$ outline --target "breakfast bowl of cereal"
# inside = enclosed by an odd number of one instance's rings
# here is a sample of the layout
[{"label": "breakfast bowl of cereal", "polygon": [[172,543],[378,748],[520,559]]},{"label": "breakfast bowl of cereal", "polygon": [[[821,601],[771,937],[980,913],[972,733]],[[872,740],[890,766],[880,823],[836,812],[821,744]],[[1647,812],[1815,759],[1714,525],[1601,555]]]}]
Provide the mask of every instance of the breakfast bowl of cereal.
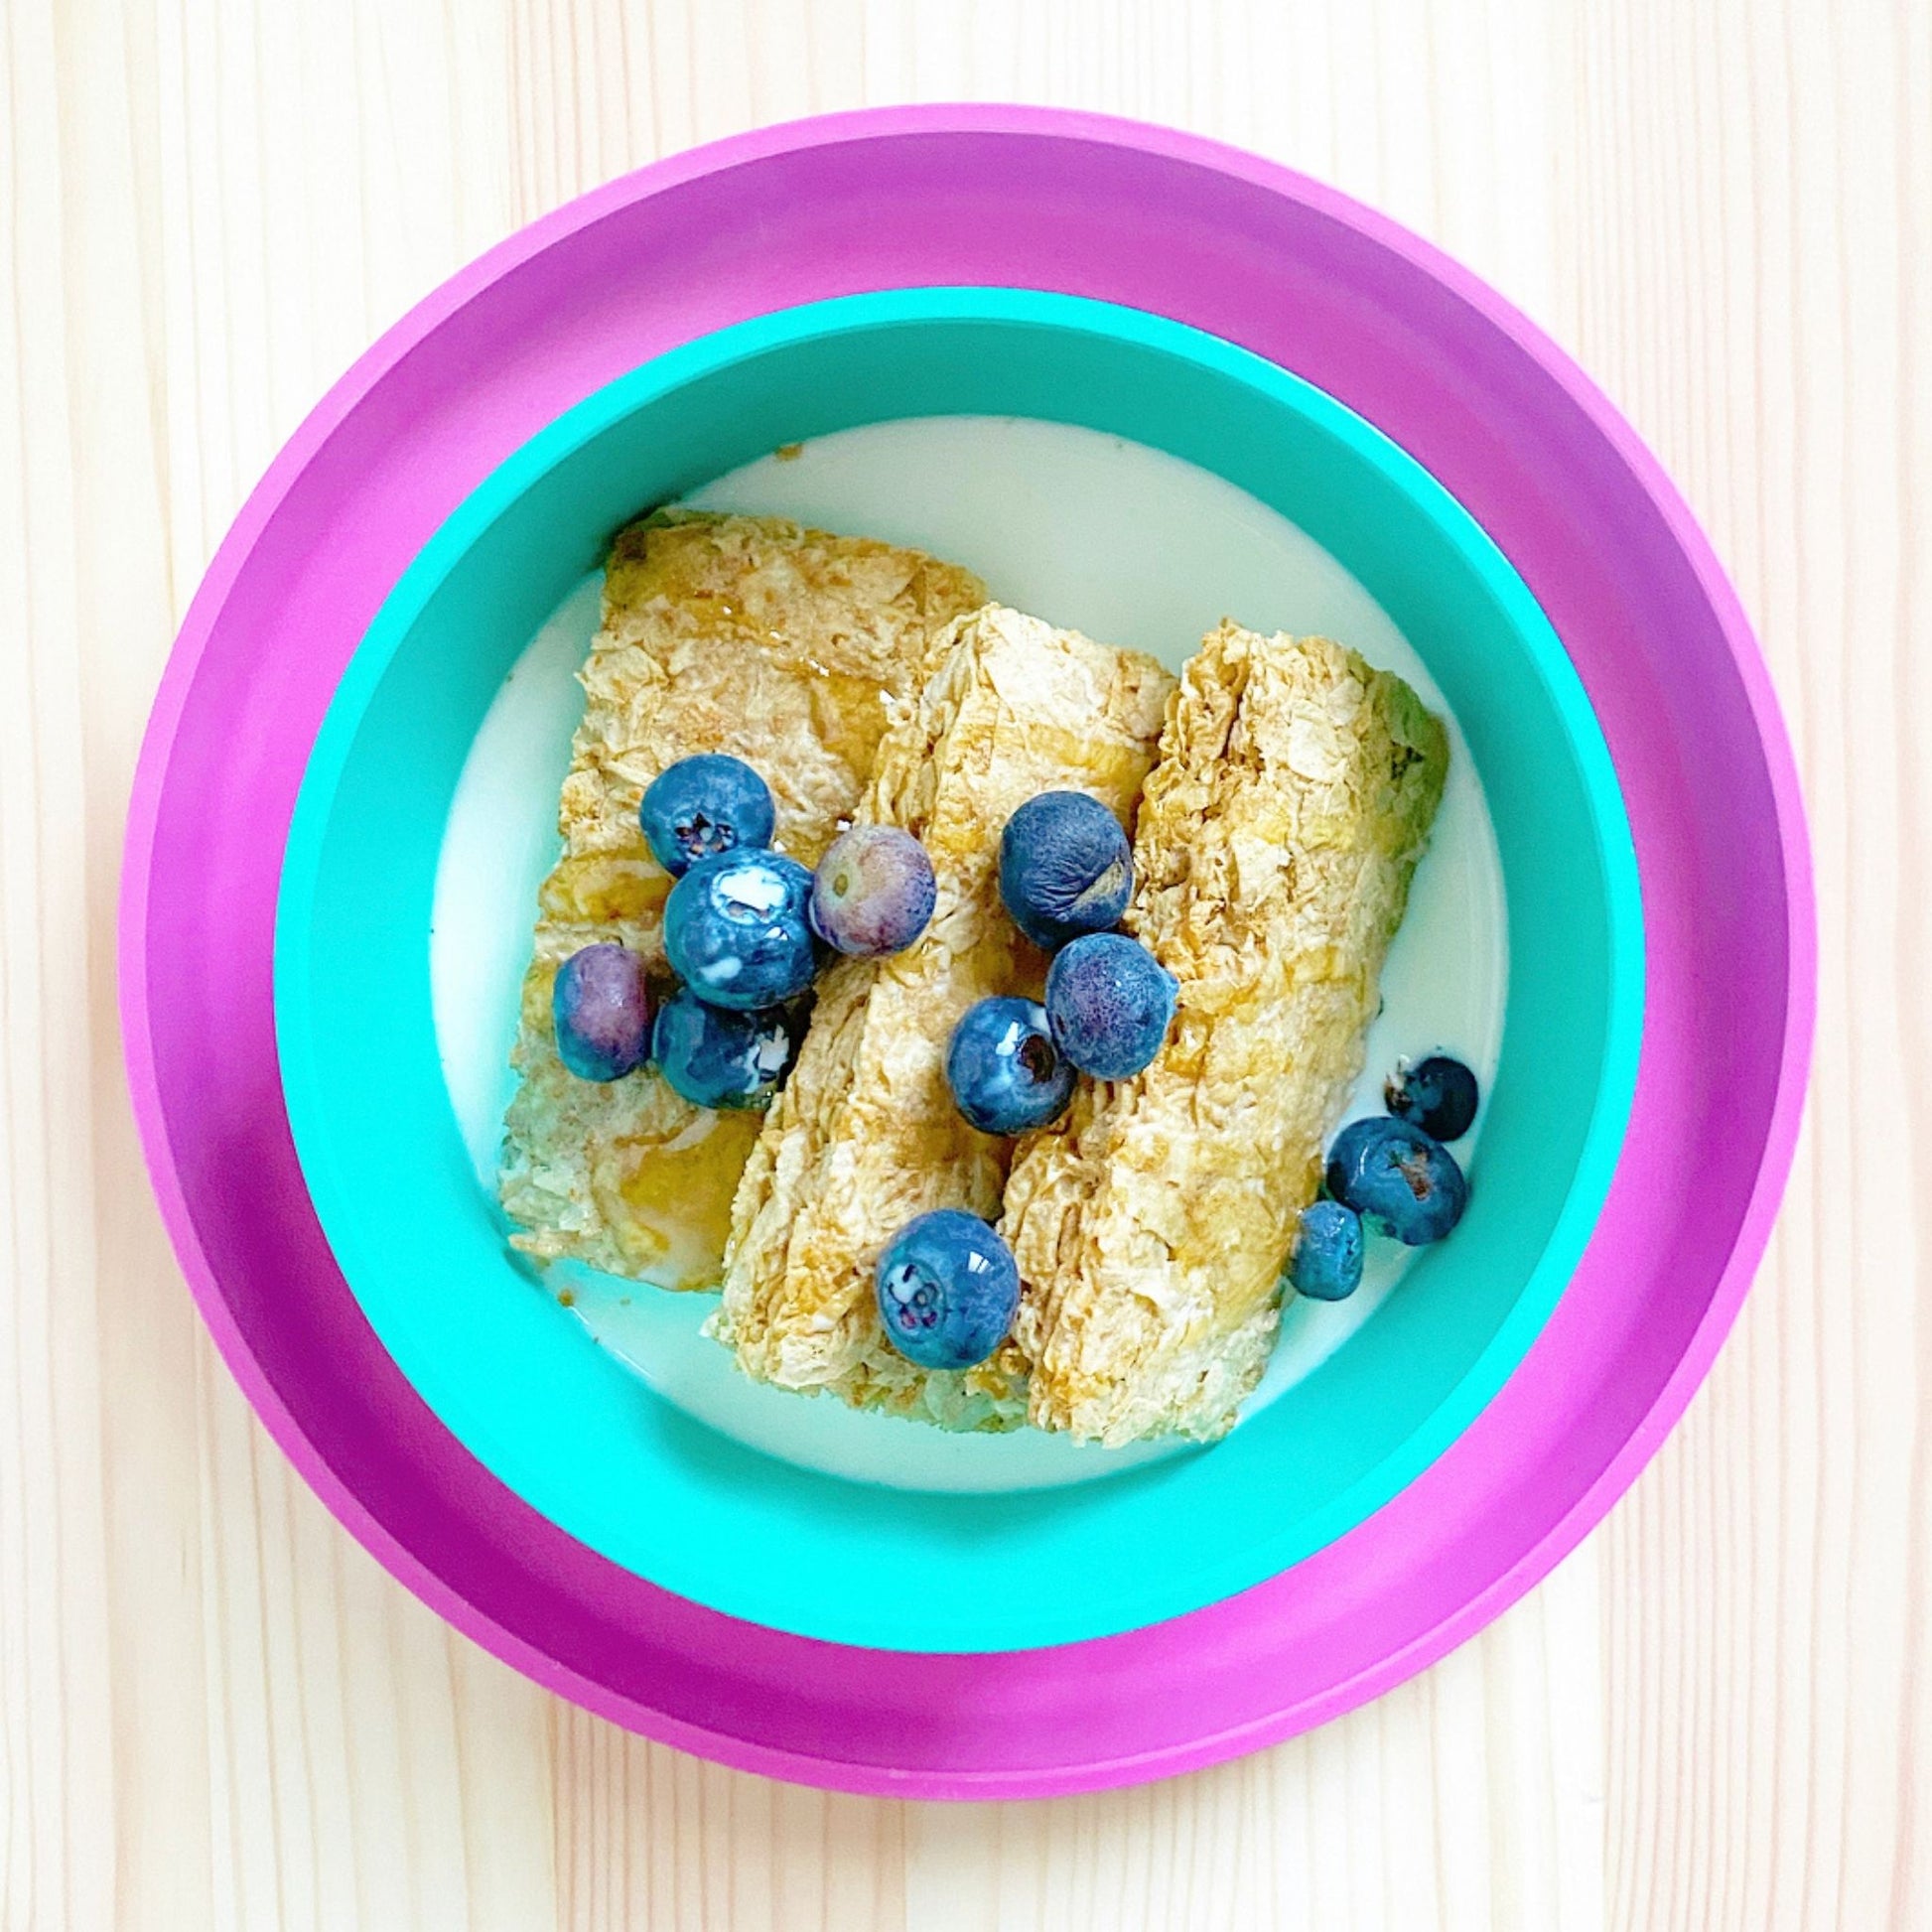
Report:
[{"label": "breakfast bowl of cereal", "polygon": [[[1081,297],[962,288],[845,297],[716,333],[586,399],[487,479],[415,560],[349,663],[318,737],[291,829],[276,946],[279,1053],[295,1143],[330,1246],[385,1347],[439,1418],[511,1490],[615,1564],[732,1616],[827,1641],[924,1651],[1006,1650],[1086,1640],[1182,1614],[1284,1571],[1375,1510],[1452,1441],[1518,1362],[1574,1271],[1615,1168],[1642,1030],[1641,905],[1619,787],[1581,685],[1535,601],[1453,499],[1366,423],[1297,378],[1199,332]],[[1435,1057],[1468,1082],[1461,1115],[1393,1112],[1387,1084]],[[903,842],[869,926],[855,839]]]},{"label": "breakfast bowl of cereal", "polygon": [[[649,168],[540,221],[441,289],[345,376],[276,462],[209,568],[158,696],[131,808],[122,919],[123,1022],[136,1112],[161,1207],[212,1335],[269,1429],[344,1523],[451,1621],[543,1683],[647,1734],[779,1777],[898,1794],[1011,1796],[1089,1788],[1200,1765],[1319,1723],[1416,1671],[1513,1601],[1621,1494],[1707,1370],[1760,1254],[1794,1136],[1813,1009],[1809,875],[1790,755],[1748,627],[1683,502],[1588,380],[1506,304],[1412,235],[1290,172],[1169,131],[1018,108],[870,113],[763,132]],[[783,737],[672,743],[633,701],[725,605],[829,616],[816,649],[713,693],[731,732],[776,719]],[[742,969],[777,974],[804,891],[810,974],[776,1031],[692,985],[740,956],[713,881],[748,866],[776,937]],[[903,1048],[924,1071],[918,1134],[981,1135],[957,1204],[874,1180],[930,1169],[846,1126],[906,1125],[860,1090]],[[643,792],[714,750],[750,775],[658,801],[659,836],[745,834],[739,851],[698,855],[674,971]],[[906,1025],[921,961],[966,904],[972,1026]],[[1073,761],[942,811],[888,774],[979,769],[972,743]],[[1146,1239],[1199,1202],[1242,1267],[1148,1276]],[[1363,928],[1302,892],[1282,848],[1361,858]],[[720,1122],[678,1147],[618,1099],[675,1073]],[[817,1267],[845,1200],[907,1243],[887,1271]],[[670,1284],[729,1254],[744,1227],[813,1230],[794,1291],[785,1241],[741,1241],[741,1290]],[[1171,1141],[1183,1178],[1165,1193],[1108,1185],[1109,1156]],[[1257,995],[1279,1003],[1319,1091],[1284,1105],[1280,1030],[1237,1024]],[[852,360],[850,296],[895,291],[892,357]],[[1250,1091],[1276,1100],[1255,1137],[1167,1128]],[[1271,763],[1332,784],[1349,810],[1301,816],[1315,792],[1214,783]],[[958,1581],[984,1539],[965,1604],[913,1590],[894,1565],[910,1549]],[[932,908],[899,952],[863,951],[919,914],[893,832],[931,866]],[[494,1459],[538,1427],[575,1447],[573,1477]],[[1218,1015],[1267,1082],[1186,1060]],[[1572,773],[1531,799],[1496,748],[1520,740]],[[961,1290],[978,1236],[916,1229],[933,1212],[978,1222],[995,1293]],[[869,1602],[831,1577],[818,1538],[868,1562]],[[1530,966],[1567,938],[1597,963],[1574,982]],[[871,1053],[810,1045],[839,1001]],[[1521,884],[1552,888],[1548,935],[1510,916]],[[948,355],[899,354],[922,329],[961,330]],[[1528,1148],[1532,1095],[1571,1142]],[[1093,1557],[1063,1602],[1015,1602]],[[623,1186],[633,1125],[656,1177]],[[1112,958],[1097,1005],[1069,965]],[[1302,995],[1339,996],[1311,1034]],[[1042,323],[1024,297],[1078,299]]]}]

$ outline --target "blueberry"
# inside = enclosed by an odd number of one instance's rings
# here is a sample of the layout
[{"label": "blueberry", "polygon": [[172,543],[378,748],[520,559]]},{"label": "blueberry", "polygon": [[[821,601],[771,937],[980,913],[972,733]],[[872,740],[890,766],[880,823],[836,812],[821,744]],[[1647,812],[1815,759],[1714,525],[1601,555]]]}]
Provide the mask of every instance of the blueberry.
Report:
[{"label": "blueberry", "polygon": [[1402,1062],[1384,1087],[1388,1113],[1419,1127],[1439,1142],[1456,1141],[1469,1130],[1477,1111],[1479,1095],[1477,1079],[1465,1064],[1449,1055],[1433,1054],[1412,1065]]},{"label": "blueberry", "polygon": [[1012,1135],[1046,1125],[1064,1110],[1072,1095],[1076,1072],[1053,1043],[1044,1007],[1016,997],[994,997],[979,1001],[963,1015],[952,1035],[947,1057],[947,1077],[959,1112],[974,1127],[989,1134]]},{"label": "blueberry", "polygon": [[640,959],[620,943],[597,943],[574,952],[560,965],[553,980],[553,1020],[558,1055],[570,1072],[584,1079],[608,1083],[628,1074],[647,1059],[650,1036],[650,1002]]},{"label": "blueberry", "polygon": [[999,876],[1002,898],[1020,930],[1041,947],[1051,951],[1080,934],[1107,930],[1121,920],[1132,886],[1132,861],[1127,837],[1114,815],[1094,797],[1072,790],[1036,794],[1011,815],[1002,833]]},{"label": "blueberry", "polygon": [[1312,1300],[1335,1302],[1349,1298],[1361,1284],[1364,1255],[1364,1234],[1361,1218],[1353,1209],[1333,1200],[1317,1200],[1303,1212],[1291,1266],[1291,1280],[1298,1293]]},{"label": "blueberry", "polygon": [[842,953],[860,956],[880,956],[903,951],[921,935],[932,915],[937,894],[932,867],[920,842],[904,830],[888,826],[862,826],[847,831],[835,840],[816,869],[811,903],[812,923],[819,936]]},{"label": "blueberry", "polygon": [[979,1217],[953,1208],[924,1213],[906,1224],[882,1253],[876,1269],[877,1298],[885,1333],[901,1355],[926,1369],[964,1369],[987,1359],[1007,1335],[1019,1307],[1020,1285],[1015,1259],[1003,1239]]},{"label": "blueberry", "polygon": [[1422,1129],[1398,1118],[1382,1117],[1355,1121],[1341,1131],[1330,1150],[1325,1174],[1328,1192],[1338,1201],[1358,1212],[1369,1226],[1413,1247],[1440,1240],[1454,1227],[1467,1205],[1467,1182],[1452,1155]]},{"label": "blueberry", "polygon": [[806,914],[813,875],[790,857],[766,851],[740,851],[697,861],[673,886],[664,910],[664,943],[670,966],[699,1000],[740,1011],[775,1006],[803,991],[813,979],[817,954]]},{"label": "blueberry", "polygon": [[1115,933],[1093,933],[1072,940],[1054,958],[1045,983],[1045,1006],[1054,1039],[1064,1056],[1079,1070],[1106,1079],[1124,1079],[1144,1069],[1157,1055],[1173,1019],[1178,983],[1142,943]]},{"label": "blueberry", "polygon": [[696,1106],[714,1109],[759,1108],[769,1101],[789,1068],[796,1045],[784,1010],[737,1011],[708,1006],[682,988],[658,1010],[652,1036],[652,1056],[665,1080],[682,1097]]},{"label": "blueberry", "polygon": [[704,754],[680,759],[664,769],[644,791],[639,809],[639,824],[654,857],[674,877],[682,876],[695,862],[737,849],[769,847],[776,818],[771,793],[759,774],[741,759],[722,754]]}]

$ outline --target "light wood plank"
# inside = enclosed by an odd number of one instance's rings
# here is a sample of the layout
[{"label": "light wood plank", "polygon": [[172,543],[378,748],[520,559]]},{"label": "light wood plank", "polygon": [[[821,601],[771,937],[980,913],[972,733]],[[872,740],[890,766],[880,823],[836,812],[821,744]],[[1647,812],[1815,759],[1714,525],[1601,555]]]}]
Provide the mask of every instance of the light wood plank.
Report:
[{"label": "light wood plank", "polygon": [[1913,768],[1932,714],[1907,594],[1923,577],[1932,441],[1924,358],[1932,318],[1923,266],[1932,213],[1926,130],[1932,71],[1923,8],[1724,5],[1697,21],[1666,5],[1614,9],[1577,37],[1576,81],[1592,137],[1566,186],[1571,309],[1559,329],[1645,434],[1698,509],[1756,618],[1800,750],[1819,864],[1823,993],[1810,1124],[1770,1262],[1716,1373],[1655,1467],[1606,1526],[1613,1925],[1914,1927],[1932,1917],[1922,1851],[1932,1812],[1914,1757],[1925,1745],[1928,1337],[1924,1216],[1911,1191],[1886,1184],[1887,1149],[1912,1173],[1932,1154],[1924,1103],[1927,827]]}]

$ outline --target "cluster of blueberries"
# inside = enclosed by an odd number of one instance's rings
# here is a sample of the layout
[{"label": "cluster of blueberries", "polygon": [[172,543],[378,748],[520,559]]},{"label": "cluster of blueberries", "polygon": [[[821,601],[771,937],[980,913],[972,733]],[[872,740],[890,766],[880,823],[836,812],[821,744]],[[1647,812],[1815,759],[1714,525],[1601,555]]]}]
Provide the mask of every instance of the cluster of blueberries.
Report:
[{"label": "cluster of blueberries", "polygon": [[1449,1055],[1434,1054],[1414,1064],[1400,1066],[1385,1087],[1386,1116],[1361,1119],[1344,1126],[1330,1148],[1324,1173],[1325,1196],[1304,1211],[1291,1266],[1291,1279],[1298,1292],[1313,1300],[1340,1301],[1353,1294],[1362,1279],[1366,1227],[1414,1247],[1443,1239],[1460,1220],[1469,1196],[1465,1175],[1445,1143],[1460,1139],[1473,1124],[1479,1101],[1478,1082],[1467,1066]]},{"label": "cluster of blueberries", "polygon": [[1154,1059],[1173,1021],[1178,984],[1146,946],[1113,930],[1124,914],[1133,884],[1131,850],[1121,824],[1099,800],[1075,791],[1048,791],[1028,800],[1008,819],[1001,838],[999,882],[1002,900],[1020,931],[1052,956],[1041,1003],[1008,995],[981,1000],[962,1017],[949,1043],[946,1074],[964,1118],[981,1131],[1009,1136],[1045,1126],[1066,1110],[1078,1072],[1105,1079],[1131,1078]]},{"label": "cluster of blueberries", "polygon": [[[651,853],[675,881],[664,908],[664,945],[680,987],[655,1010],[640,959],[621,943],[593,943],[566,958],[554,979],[553,1016],[559,1056],[574,1075],[616,1081],[650,1060],[678,1094],[704,1108],[761,1107],[778,1088],[797,1050],[800,1001],[828,952],[876,958],[905,950],[925,931],[936,906],[934,872],[920,842],[899,828],[862,825],[837,838],[814,872],[770,847],[776,817],[768,785],[740,759],[704,754],[674,762],[643,792],[638,818]],[[1129,842],[1116,817],[1088,794],[1053,790],[1027,800],[1004,826],[998,863],[1001,898],[1020,931],[1052,956],[1041,1002],[1004,995],[978,1001],[960,1020],[948,1044],[947,1079],[962,1117],[985,1133],[1013,1135],[1048,1125],[1069,1106],[1077,1074],[1126,1079],[1152,1063],[1173,1022],[1178,984],[1142,943],[1117,931],[1134,882]],[[1399,1071],[1387,1088],[1388,1117],[1352,1122],[1335,1140],[1325,1170],[1326,1195],[1303,1214],[1290,1275],[1297,1290],[1316,1300],[1342,1300],[1360,1284],[1366,1226],[1414,1246],[1443,1238],[1462,1215],[1468,1185],[1447,1146],[1472,1125],[1478,1100],[1475,1078],[1461,1062],[1438,1054]],[[1011,1329],[1021,1290],[1010,1248],[979,1216],[948,1208],[916,1216],[886,1246],[875,1275],[882,1325],[899,1351],[920,1367],[959,1370],[987,1359]]]},{"label": "cluster of blueberries", "polygon": [[[1152,1063],[1173,1022],[1178,984],[1143,944],[1112,929],[1125,913],[1133,883],[1131,849],[1114,814],[1087,793],[1050,790],[1024,802],[1003,827],[999,863],[1001,900],[1021,931],[1051,956],[1042,1003],[1008,995],[982,999],[961,1016],[949,1042],[946,1071],[954,1102],[968,1123],[987,1134],[1012,1135],[1046,1126],[1069,1106],[1078,1072],[1105,1079],[1129,1078]],[[898,1351],[923,1368],[962,1369],[986,1359],[1006,1337],[1018,1309],[1021,1283],[1012,1253],[1000,1235],[975,1214],[945,1208],[914,1217],[882,1253],[876,1279],[882,1325]]]},{"label": "cluster of blueberries", "polygon": [[[674,880],[664,910],[664,952],[681,985],[655,1009],[640,959],[621,943],[593,943],[566,958],[554,978],[553,1019],[559,1058],[574,1075],[608,1083],[652,1060],[668,1084],[689,1102],[709,1108],[758,1107],[768,1101],[789,1069],[799,1039],[798,1005],[828,951],[873,958],[903,951],[924,932],[937,903],[933,870],[920,842],[899,828],[863,825],[841,834],[813,872],[770,847],[776,819],[770,788],[744,760],[712,753],[670,764],[643,792],[638,821],[651,853]],[[979,1131],[1008,1136],[1046,1125],[1067,1108],[1078,1072],[1117,1080],[1141,1071],[1154,1057],[1173,1020],[1177,984],[1145,946],[1116,932],[1133,885],[1130,846],[1114,814],[1086,794],[1059,790],[1029,799],[1003,828],[999,872],[1002,899],[1022,932],[1053,955],[1041,1003],[1005,996],[980,1001],[961,1018],[948,1046],[947,1079],[962,1116]],[[1008,1332],[1019,1302],[1018,1272],[1005,1242],[976,1215],[945,1209],[910,1221],[881,1257],[876,1280],[885,1332],[921,1367],[962,1368],[987,1358]]]},{"label": "cluster of blueberries", "polygon": [[553,1016],[559,1056],[573,1073],[595,1081],[616,1081],[652,1059],[669,1085],[691,1103],[709,1108],[756,1108],[769,1101],[792,1061],[798,1038],[797,1000],[810,986],[826,949],[874,957],[904,949],[923,932],[936,900],[932,870],[919,841],[893,827],[857,827],[836,840],[815,872],[769,847],[776,821],[771,792],[754,768],[729,755],[699,755],[672,763],[644,790],[639,823],[652,854],[675,881],[664,908],[664,950],[682,985],[653,1012],[641,960],[620,943],[597,943],[575,952],[560,966],[553,988]]}]

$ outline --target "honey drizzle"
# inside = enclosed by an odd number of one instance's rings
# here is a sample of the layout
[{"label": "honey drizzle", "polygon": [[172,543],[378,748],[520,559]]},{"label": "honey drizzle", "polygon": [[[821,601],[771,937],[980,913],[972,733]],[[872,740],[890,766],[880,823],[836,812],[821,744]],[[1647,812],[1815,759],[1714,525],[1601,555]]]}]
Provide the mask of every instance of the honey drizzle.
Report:
[{"label": "honey drizzle", "polygon": [[619,1187],[626,1208],[621,1236],[634,1264],[647,1270],[660,1286],[682,1289],[703,1288],[718,1283],[730,1230],[732,1200],[762,1122],[759,1112],[700,1112],[691,1127],[670,1142],[628,1142],[620,1148],[626,1165]]}]

